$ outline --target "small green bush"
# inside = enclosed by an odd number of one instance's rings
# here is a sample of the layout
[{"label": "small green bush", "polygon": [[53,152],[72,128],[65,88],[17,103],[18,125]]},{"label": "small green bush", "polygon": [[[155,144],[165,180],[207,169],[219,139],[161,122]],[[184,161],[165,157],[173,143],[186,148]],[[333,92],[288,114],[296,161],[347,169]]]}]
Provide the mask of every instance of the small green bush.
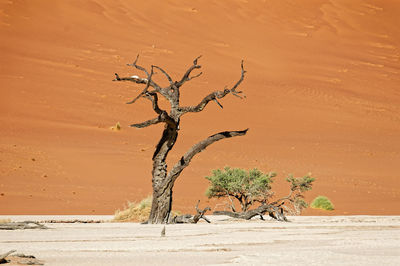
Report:
[{"label": "small green bush", "polygon": [[[225,167],[223,170],[218,169],[212,171],[212,175],[205,178],[210,181],[210,185],[206,192],[206,196],[209,198],[213,198],[229,197],[236,198],[240,203],[242,211],[247,211],[252,204],[256,202],[261,202],[272,196],[270,191],[273,178],[277,175],[272,172],[268,173],[264,173],[257,169],[243,170],[245,169]],[[232,210],[235,210],[233,203],[231,206]]]},{"label": "small green bush", "polygon": [[318,196],[313,200],[311,204],[311,208],[317,209],[328,210],[334,210],[334,207],[332,203],[327,197],[323,196]]},{"label": "small green bush", "polygon": [[273,202],[269,202],[275,193],[271,191],[271,185],[276,174],[275,172],[264,173],[257,169],[252,169],[248,170],[237,168],[226,167],[222,169],[213,170],[211,176],[206,176],[206,178],[211,183],[206,192],[207,198],[220,198],[227,197],[231,203],[230,207],[233,212],[237,212],[235,207],[234,200],[240,203],[241,211],[244,212],[248,211],[252,206],[264,204],[270,204],[274,206],[282,206],[284,202],[288,203],[282,208],[291,215],[297,215],[301,213],[301,210],[307,207],[307,203],[303,200],[305,192],[312,189],[312,185],[315,180],[310,174],[300,178],[296,178],[290,174],[286,180],[290,185],[290,191],[288,196],[280,198],[276,198]]}]

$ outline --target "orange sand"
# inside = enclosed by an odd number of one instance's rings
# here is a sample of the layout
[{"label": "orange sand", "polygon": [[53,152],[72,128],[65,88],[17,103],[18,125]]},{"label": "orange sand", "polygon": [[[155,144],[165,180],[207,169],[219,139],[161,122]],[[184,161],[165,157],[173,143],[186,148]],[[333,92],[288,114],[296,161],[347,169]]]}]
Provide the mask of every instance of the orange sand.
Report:
[{"label": "orange sand", "polygon": [[[139,200],[151,192],[151,154],[161,135],[162,125],[141,129],[128,128],[129,124],[146,120],[154,116],[148,101],[140,100],[134,105],[123,104],[137,95],[140,87],[133,84],[112,82],[114,71],[122,75],[141,74],[126,66],[139,53],[142,66],[154,64],[164,67],[177,80],[196,57],[202,55],[203,76],[192,81],[182,88],[182,103],[193,105],[209,92],[234,83],[240,77],[240,60],[244,58],[247,75],[241,87],[248,97],[244,101],[230,95],[223,100],[224,110],[211,103],[204,112],[183,117],[179,139],[169,160],[170,166],[194,143],[218,131],[250,128],[248,135],[216,143],[194,159],[178,180],[174,192],[174,209],[191,212],[198,198],[207,204],[204,194],[208,183],[204,178],[213,169],[227,165],[279,172],[275,188],[278,194],[286,194],[287,188],[282,180],[289,172],[299,176],[311,172],[317,180],[307,199],[320,195],[328,195],[337,209],[329,214],[400,214],[400,188],[398,179],[400,171],[400,22],[400,2],[395,0],[269,1],[105,1],[55,1],[51,0],[25,1],[0,0],[0,214],[109,214],[129,200]],[[109,129],[119,121],[123,129],[117,132]],[[309,209],[306,214],[327,214]],[[166,83],[162,76],[158,74],[158,81]],[[213,208],[217,202],[213,201],[208,203]]]}]

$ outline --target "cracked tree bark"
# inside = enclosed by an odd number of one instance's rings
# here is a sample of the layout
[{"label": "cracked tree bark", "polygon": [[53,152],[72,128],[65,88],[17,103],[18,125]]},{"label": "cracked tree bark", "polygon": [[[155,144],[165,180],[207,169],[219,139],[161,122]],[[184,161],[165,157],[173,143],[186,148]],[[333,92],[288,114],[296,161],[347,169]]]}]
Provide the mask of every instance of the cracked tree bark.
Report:
[{"label": "cracked tree bark", "polygon": [[[212,101],[217,103],[222,109],[222,105],[219,100],[230,94],[242,98],[242,91],[236,90],[242,82],[244,78],[245,72],[242,60],[241,67],[241,74],[240,78],[230,89],[226,87],[220,91],[215,91],[209,94],[205,97],[195,106],[180,106],[180,89],[182,85],[191,80],[200,76],[202,72],[196,74],[192,74],[193,71],[202,68],[198,63],[198,56],[179,81],[174,81],[171,77],[165,70],[158,66],[152,65],[150,71],[143,67],[137,64],[138,56],[133,63],[128,65],[144,73],[147,77],[143,78],[138,76],[120,77],[116,72],[114,81],[127,81],[145,85],[144,89],[131,101],[126,104],[134,103],[141,98],[145,98],[151,101],[152,107],[157,116],[141,123],[132,124],[131,127],[143,128],[160,123],[166,124],[161,137],[156,147],[152,158],[153,162],[152,176],[153,198],[150,216],[147,223],[168,223],[172,207],[172,199],[174,183],[181,173],[189,164],[193,157],[215,142],[228,138],[245,135],[249,129],[237,131],[226,131],[217,133],[201,141],[193,146],[180,159],[168,173],[166,161],[168,154],[173,147],[178,137],[178,132],[180,128],[180,118],[185,114],[203,111],[206,106]],[[155,73],[154,70],[158,70],[165,76],[169,83],[167,87],[162,87],[155,82],[152,78]],[[169,111],[163,110],[158,106],[158,94],[167,99],[171,107]]]}]

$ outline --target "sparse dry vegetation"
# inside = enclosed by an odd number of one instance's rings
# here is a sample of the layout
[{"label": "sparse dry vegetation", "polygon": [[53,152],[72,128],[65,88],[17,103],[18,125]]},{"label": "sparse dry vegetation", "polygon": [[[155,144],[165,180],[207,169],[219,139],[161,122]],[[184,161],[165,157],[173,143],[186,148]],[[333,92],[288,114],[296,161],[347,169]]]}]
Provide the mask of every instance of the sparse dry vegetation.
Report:
[{"label": "sparse dry vegetation", "polygon": [[111,130],[116,131],[120,131],[121,130],[121,126],[119,122],[117,122],[115,126],[110,127]]},{"label": "sparse dry vegetation", "polygon": [[[152,196],[149,196],[139,202],[128,202],[126,207],[122,210],[118,210],[115,212],[113,221],[116,222],[143,222],[147,221],[151,210],[152,198]],[[172,211],[172,216],[177,216],[181,214],[179,211]]]},{"label": "sparse dry vegetation", "polygon": [[122,210],[117,210],[115,213],[113,221],[120,222],[143,222],[147,220],[149,216],[151,208],[152,198],[153,197],[149,196],[139,202],[128,202],[128,204],[126,208]]}]

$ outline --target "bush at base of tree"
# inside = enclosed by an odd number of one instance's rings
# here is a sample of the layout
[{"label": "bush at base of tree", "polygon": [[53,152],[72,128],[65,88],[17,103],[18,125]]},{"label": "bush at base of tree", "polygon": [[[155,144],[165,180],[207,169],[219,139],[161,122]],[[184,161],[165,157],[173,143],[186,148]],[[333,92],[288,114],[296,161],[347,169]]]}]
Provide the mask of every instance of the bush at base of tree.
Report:
[{"label": "bush at base of tree", "polygon": [[315,209],[330,210],[334,210],[334,207],[332,203],[327,197],[323,196],[317,196],[312,202],[310,206]]},{"label": "bush at base of tree", "polygon": [[149,196],[138,203],[136,202],[128,202],[128,206],[125,209],[121,210],[117,210],[115,213],[113,221],[118,222],[142,222],[146,221],[150,213],[151,208],[152,198],[153,197]]},{"label": "bush at base of tree", "polygon": [[[141,202],[130,202],[128,201],[127,205],[123,210],[119,210],[115,211],[114,217],[113,220],[115,222],[143,222],[147,221],[149,215],[151,210],[152,200],[153,200],[152,196],[148,196],[140,201]],[[182,214],[178,211],[172,211],[171,213],[174,217]]]},{"label": "bush at base of tree", "polygon": [[246,170],[238,168],[225,167],[224,170],[217,169],[212,171],[212,175],[205,178],[210,181],[210,185],[206,192],[206,194],[209,198],[216,197],[216,198],[227,197],[231,200],[231,207],[232,211],[236,212],[233,202],[235,198],[240,204],[242,211],[247,211],[250,206],[256,202],[261,202],[270,196],[271,183],[273,182],[273,178],[277,175],[272,172],[265,174],[257,169]]},{"label": "bush at base of tree", "polygon": [[270,205],[274,207],[280,208],[287,213],[291,215],[300,214],[302,209],[308,206],[304,199],[304,192],[312,189],[312,184],[315,179],[308,175],[300,178],[296,178],[291,175],[285,180],[290,183],[290,191],[288,195],[270,203],[273,193],[271,190],[271,185],[276,174],[275,172],[264,173],[257,169],[246,170],[238,168],[225,167],[223,170],[218,169],[212,171],[212,175],[205,178],[210,181],[210,185],[205,194],[210,198],[218,198],[225,197],[229,199],[232,212],[236,213],[234,201],[236,201],[240,204],[242,213],[249,211],[251,206],[258,205]]}]

